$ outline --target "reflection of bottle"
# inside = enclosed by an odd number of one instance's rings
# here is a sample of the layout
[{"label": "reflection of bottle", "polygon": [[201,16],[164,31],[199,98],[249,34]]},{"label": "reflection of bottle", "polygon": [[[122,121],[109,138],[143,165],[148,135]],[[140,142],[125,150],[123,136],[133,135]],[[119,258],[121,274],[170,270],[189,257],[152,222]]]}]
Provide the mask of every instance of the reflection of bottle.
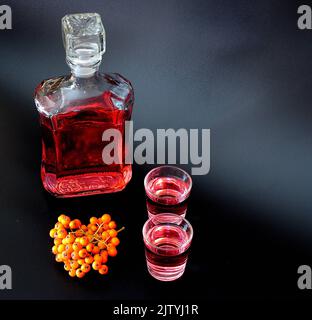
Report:
[{"label": "reflection of bottle", "polygon": [[[42,159],[41,174],[44,187],[51,193],[60,197],[69,197],[93,194],[114,192],[122,190],[131,178],[132,172],[131,165],[125,163],[125,155],[127,148],[125,144],[125,121],[130,120],[134,98],[132,86],[129,81],[118,74],[102,74],[98,71],[105,48],[105,32],[99,15],[94,13],[67,15],[62,19],[63,35],[67,62],[71,69],[72,75],[44,80],[35,90],[35,102],[40,115],[40,119],[42,130]],[[118,155],[114,155],[115,161],[111,164],[106,164],[103,160],[102,153],[105,146],[110,141],[102,141],[103,134],[106,129],[116,129],[121,133],[120,137],[122,141],[118,141]]]}]

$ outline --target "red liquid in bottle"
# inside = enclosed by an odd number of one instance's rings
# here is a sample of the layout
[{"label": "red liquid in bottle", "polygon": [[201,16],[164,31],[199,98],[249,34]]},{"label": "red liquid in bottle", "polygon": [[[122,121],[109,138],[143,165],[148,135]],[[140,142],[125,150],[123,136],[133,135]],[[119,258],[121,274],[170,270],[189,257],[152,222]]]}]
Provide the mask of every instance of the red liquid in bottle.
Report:
[{"label": "red liquid in bottle", "polygon": [[[101,193],[108,193],[123,190],[131,178],[132,172],[131,165],[124,163],[126,149],[125,142],[125,120],[130,119],[129,110],[119,110],[110,103],[111,99],[110,92],[106,92],[98,97],[81,101],[75,101],[68,107],[64,113],[60,112],[54,115],[50,116],[40,113],[40,119],[42,130],[42,159],[41,174],[43,183],[46,190],[59,197],[69,197]],[[105,146],[110,142],[102,141],[103,132],[107,129],[116,129],[120,131],[123,140],[117,142],[120,149],[119,156],[123,158],[118,160],[118,164],[114,164],[108,165],[104,163],[102,153]]]},{"label": "red liquid in bottle", "polygon": [[[39,115],[42,129],[42,157],[41,176],[45,189],[57,197],[70,197],[115,192],[124,189],[131,178],[131,165],[125,163],[125,154],[127,150],[125,143],[125,121],[130,120],[133,106],[134,94],[130,81],[117,73],[101,73],[99,69],[106,47],[105,30],[99,14],[94,13],[67,14],[62,20],[63,37],[67,63],[71,70],[70,75],[50,78],[43,81],[36,87],[34,99]],[[107,141],[103,134],[107,129],[114,130],[107,134],[107,139],[111,136],[114,144],[110,150],[104,147],[112,142]]]}]

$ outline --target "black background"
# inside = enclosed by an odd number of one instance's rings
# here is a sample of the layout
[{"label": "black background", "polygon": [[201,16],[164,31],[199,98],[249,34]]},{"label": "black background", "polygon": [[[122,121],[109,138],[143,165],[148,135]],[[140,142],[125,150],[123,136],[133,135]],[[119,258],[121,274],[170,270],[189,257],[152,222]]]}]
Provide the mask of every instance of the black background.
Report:
[{"label": "black background", "polygon": [[[0,291],[0,299],[80,299],[141,300],[145,299],[208,300],[253,300],[310,299],[312,293],[297,289],[297,267],[302,264],[312,264],[311,142],[312,31],[301,31],[297,28],[298,2],[276,0],[154,1],[81,1],[37,1],[7,0],[13,11],[13,30],[0,31],[1,48],[0,97],[0,166],[1,170],[0,191],[0,264],[9,264],[13,271],[13,290]],[[107,32],[107,52],[103,58],[102,71],[121,73],[133,82],[136,98],[133,117],[135,128],[211,128],[211,172],[205,176],[195,176],[187,217],[193,225],[195,233],[191,255],[184,278],[172,283],[161,283],[151,278],[146,270],[141,228],[147,217],[143,185],[143,179],[150,167],[134,165],[133,178],[123,193],[66,200],[54,199],[43,190],[40,179],[40,128],[32,96],[35,86],[43,79],[68,73],[61,37],[60,18],[68,13],[93,11],[100,13]],[[55,263],[50,252],[52,241],[47,235],[60,213],[84,219],[110,211],[119,224],[127,227],[121,237],[120,254],[110,263],[111,271],[107,278],[91,274],[81,280],[69,278],[60,264]]]}]

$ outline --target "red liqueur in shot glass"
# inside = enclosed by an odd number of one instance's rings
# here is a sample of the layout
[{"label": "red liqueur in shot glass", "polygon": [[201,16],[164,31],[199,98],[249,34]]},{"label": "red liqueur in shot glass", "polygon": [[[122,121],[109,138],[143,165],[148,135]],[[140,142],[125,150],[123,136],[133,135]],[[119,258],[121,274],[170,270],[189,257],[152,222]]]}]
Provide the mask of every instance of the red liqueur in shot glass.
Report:
[{"label": "red liqueur in shot glass", "polygon": [[172,166],[161,166],[150,171],[146,176],[144,182],[145,191],[146,191],[147,200],[146,204],[149,215],[151,217],[157,214],[171,212],[185,217],[187,209],[187,200],[190,194],[192,186],[192,180],[189,174],[180,168]]},{"label": "red liqueur in shot glass", "polygon": [[143,237],[145,245],[145,249],[147,268],[150,274],[155,278],[161,281],[172,281],[178,279],[183,275],[187,262],[189,250],[193,236],[193,229],[190,223],[179,215],[166,213],[157,215],[149,219],[145,224],[143,228]]}]

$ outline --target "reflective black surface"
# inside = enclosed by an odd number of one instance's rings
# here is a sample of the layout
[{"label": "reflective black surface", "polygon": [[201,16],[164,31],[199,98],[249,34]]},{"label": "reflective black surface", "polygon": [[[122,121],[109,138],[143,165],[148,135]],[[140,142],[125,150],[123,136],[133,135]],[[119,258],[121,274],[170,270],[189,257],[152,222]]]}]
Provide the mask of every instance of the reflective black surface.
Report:
[{"label": "reflective black surface", "polygon": [[[120,1],[37,1],[7,0],[13,11],[13,30],[1,31],[0,116],[1,173],[0,194],[1,231],[0,236],[0,264],[9,264],[13,271],[13,290],[0,292],[0,299],[156,299],[165,298],[219,300],[254,299],[310,299],[311,294],[297,289],[297,267],[302,264],[312,264],[311,173],[312,154],[311,141],[312,31],[298,31],[297,26],[297,1],[252,1]],[[61,39],[60,20],[68,12],[98,11],[102,16],[108,37],[102,70],[120,72],[132,81],[136,96],[134,111],[135,128],[211,128],[211,172],[206,176],[193,176],[194,184],[186,216],[194,226],[195,236],[186,272],[181,280],[171,283],[161,283],[151,278],[146,270],[141,228],[147,217],[143,180],[150,167],[134,165],[132,180],[125,191],[118,194],[66,200],[54,199],[43,191],[40,179],[40,133],[37,114],[32,99],[33,88],[44,78],[68,73]],[[61,265],[55,263],[50,252],[51,240],[47,235],[60,213],[83,219],[110,211],[119,224],[127,227],[121,236],[120,254],[112,261],[109,277],[88,276],[81,281],[68,278]]]}]

